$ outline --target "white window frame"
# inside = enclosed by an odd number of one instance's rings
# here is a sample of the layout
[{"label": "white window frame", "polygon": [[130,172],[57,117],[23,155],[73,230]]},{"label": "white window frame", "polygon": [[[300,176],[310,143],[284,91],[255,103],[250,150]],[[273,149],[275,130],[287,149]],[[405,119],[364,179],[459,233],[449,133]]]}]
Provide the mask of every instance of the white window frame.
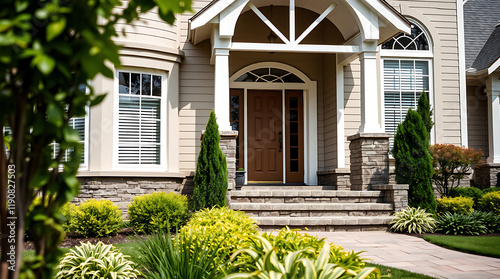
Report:
[{"label": "white window frame", "polygon": [[[428,95],[430,105],[432,110],[435,108],[434,81],[435,77],[433,67],[433,48],[432,39],[430,36],[428,31],[419,23],[412,19],[408,19],[411,23],[417,25],[423,32],[427,38],[429,46],[429,50],[400,50],[382,49],[380,45],[379,48],[381,59],[380,68],[381,76],[380,74],[381,82],[381,110],[382,128],[385,133],[385,90],[384,67],[384,62],[387,60],[412,61],[422,61],[428,63],[429,82]],[[435,144],[435,124],[430,131],[430,143]],[[435,123],[435,111],[433,111],[432,119]],[[417,96],[415,107],[416,109],[418,102],[418,98]]]},{"label": "white window frame", "polygon": [[[113,115],[114,119],[113,128],[113,169],[117,170],[136,171],[167,171],[167,93],[167,73],[165,72],[151,69],[125,68],[115,69],[113,97],[113,106],[114,110]],[[118,156],[119,154],[119,72],[123,72],[139,74],[147,74],[161,76],[162,81],[161,85],[160,110],[160,165],[146,164],[119,164]]]}]

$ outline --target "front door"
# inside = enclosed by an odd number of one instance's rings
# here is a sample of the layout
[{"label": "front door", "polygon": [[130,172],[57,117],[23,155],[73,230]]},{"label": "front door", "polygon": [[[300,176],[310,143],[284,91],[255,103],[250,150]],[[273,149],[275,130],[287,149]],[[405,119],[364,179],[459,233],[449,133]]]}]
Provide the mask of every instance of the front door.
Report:
[{"label": "front door", "polygon": [[262,90],[248,90],[248,112],[247,117],[248,141],[248,182],[271,183],[283,183],[283,144],[282,101],[282,91]]}]

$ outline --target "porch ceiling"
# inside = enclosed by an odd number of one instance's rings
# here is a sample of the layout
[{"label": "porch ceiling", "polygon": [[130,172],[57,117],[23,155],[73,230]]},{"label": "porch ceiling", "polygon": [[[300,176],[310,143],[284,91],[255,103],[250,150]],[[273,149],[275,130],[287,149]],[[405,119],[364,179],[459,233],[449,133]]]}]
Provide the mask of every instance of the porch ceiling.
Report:
[{"label": "porch ceiling", "polygon": [[[357,11],[361,8],[371,11],[378,17],[379,33],[378,41],[381,43],[398,33],[410,31],[409,24],[405,17],[400,14],[383,0],[323,0],[319,1],[301,0],[295,0],[295,7],[311,10],[319,15],[323,13],[326,8],[333,3],[337,6],[325,19],[331,21],[340,31],[345,41],[348,41],[361,33],[360,24],[358,21]],[[236,5],[241,0],[215,0],[190,19],[189,38],[192,43],[196,44],[204,40],[209,39],[212,33],[213,25],[219,23],[219,15],[225,10],[232,5]],[[250,2],[258,8],[271,5],[269,0],[251,0]],[[277,6],[290,6],[290,0],[273,0],[272,5]],[[251,9],[247,4],[241,11],[241,14]]]}]

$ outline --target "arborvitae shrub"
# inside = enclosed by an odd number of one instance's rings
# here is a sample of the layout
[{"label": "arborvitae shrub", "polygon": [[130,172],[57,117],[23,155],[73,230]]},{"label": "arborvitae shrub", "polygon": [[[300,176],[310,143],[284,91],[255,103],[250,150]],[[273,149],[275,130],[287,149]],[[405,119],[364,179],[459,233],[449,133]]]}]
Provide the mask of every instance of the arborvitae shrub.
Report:
[{"label": "arborvitae shrub", "polygon": [[429,153],[429,142],[427,132],[421,117],[416,111],[409,109],[404,122],[398,125],[397,131],[394,141],[393,155],[396,161],[395,163],[396,181],[399,184],[409,184],[408,205],[412,207],[420,207],[430,213],[434,213],[436,209],[436,203],[432,186],[432,178],[433,172],[432,159]]},{"label": "arborvitae shrub", "polygon": [[205,208],[210,208],[214,206],[226,206],[226,195],[228,187],[228,176],[226,158],[219,147],[220,137],[218,125],[217,126],[215,113],[211,111],[210,115],[202,141],[200,151],[197,162],[197,167],[194,179],[193,206],[193,210],[199,210]]},{"label": "arborvitae shrub", "polygon": [[135,197],[133,202],[128,206],[128,212],[130,219],[130,224],[133,228],[135,232],[145,232],[147,233],[159,230],[174,229],[184,223],[188,217],[188,198],[185,196],[172,193],[159,192],[151,194]]},{"label": "arborvitae shrub", "polygon": [[122,214],[118,207],[108,200],[101,200],[89,199],[77,207],[74,213],[72,221],[72,228],[80,235],[84,237],[103,237],[116,235],[121,228],[122,223],[121,214]]},{"label": "arborvitae shrub", "polygon": [[424,90],[419,97],[417,111],[422,118],[423,123],[426,128],[429,137],[430,139],[430,134],[432,127],[435,124],[432,120],[432,110],[431,110],[429,101],[427,97],[427,94]]}]

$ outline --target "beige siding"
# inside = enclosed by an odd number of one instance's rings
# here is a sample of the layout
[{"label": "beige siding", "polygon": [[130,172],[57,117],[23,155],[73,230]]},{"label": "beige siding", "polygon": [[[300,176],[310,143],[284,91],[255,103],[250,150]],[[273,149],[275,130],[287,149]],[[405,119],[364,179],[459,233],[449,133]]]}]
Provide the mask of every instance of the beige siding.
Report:
[{"label": "beige siding", "polygon": [[488,138],[488,107],[487,96],[484,92],[485,86],[467,86],[467,102],[468,124],[468,133],[469,147],[477,150],[481,149],[483,152],[483,158],[487,158],[489,156],[488,149],[489,151]]},{"label": "beige siding", "polygon": [[424,25],[429,32],[432,39],[434,50],[433,68],[434,72],[434,89],[435,121],[436,143],[442,143],[461,144],[460,131],[461,133],[460,120],[459,79],[458,56],[458,42],[456,7],[457,0],[448,0],[430,1],[422,0],[406,1],[388,0],[388,2],[399,10],[403,15],[415,18]]},{"label": "beige siding", "polygon": [[[319,168],[319,170],[327,169],[333,169],[337,167],[337,112],[336,89],[336,59],[335,55],[325,55],[324,58],[325,62],[324,67],[324,77],[325,75],[323,101],[318,104],[323,104],[324,130],[324,168]],[[321,151],[319,150],[321,157]]]},{"label": "beige siding", "polygon": [[[346,138],[357,133],[358,133],[361,120],[360,111],[361,104],[360,95],[361,91],[360,84],[360,78],[361,74],[360,69],[360,63],[358,59],[356,59],[344,68],[344,108],[345,130],[344,128]],[[350,165],[350,158],[349,141],[345,140],[345,159],[346,167]]]}]

